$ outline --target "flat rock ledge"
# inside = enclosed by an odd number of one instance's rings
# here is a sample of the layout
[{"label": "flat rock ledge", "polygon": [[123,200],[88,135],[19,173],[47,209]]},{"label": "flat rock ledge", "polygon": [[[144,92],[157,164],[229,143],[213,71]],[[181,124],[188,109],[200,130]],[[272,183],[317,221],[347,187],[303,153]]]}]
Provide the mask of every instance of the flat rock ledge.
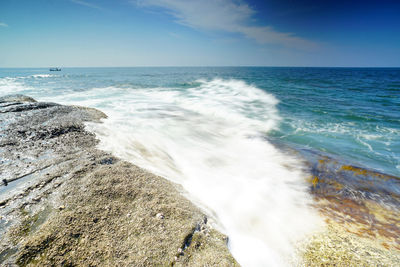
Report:
[{"label": "flat rock ledge", "polygon": [[95,109],[39,102],[29,97],[20,95],[0,97],[0,266],[239,266],[227,248],[227,237],[215,230],[208,221],[206,215],[183,196],[181,187],[96,148],[98,142],[93,134],[85,131],[84,122],[98,122],[107,115]]}]

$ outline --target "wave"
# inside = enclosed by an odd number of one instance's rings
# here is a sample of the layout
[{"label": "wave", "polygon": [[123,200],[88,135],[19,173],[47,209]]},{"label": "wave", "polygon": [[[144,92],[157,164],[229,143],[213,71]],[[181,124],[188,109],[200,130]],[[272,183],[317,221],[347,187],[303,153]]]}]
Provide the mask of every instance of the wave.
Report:
[{"label": "wave", "polygon": [[4,78],[0,78],[0,91],[2,95],[12,94],[17,93],[29,92],[32,88],[24,84],[19,78],[6,77]]},{"label": "wave", "polygon": [[211,81],[203,80],[196,81],[198,86],[187,88],[148,88],[128,90],[114,87],[100,88],[63,97],[63,101],[100,108],[108,114],[109,118],[102,124],[88,124],[89,129],[96,133],[99,139],[101,148],[182,185],[188,193],[188,197],[215,217],[219,227],[229,235],[231,252],[242,266],[283,266],[294,253],[294,244],[315,228],[321,222],[309,206],[310,198],[307,193],[300,161],[281,152],[263,138],[266,132],[278,127],[280,119],[276,106],[278,102],[274,96],[241,81],[216,79]]},{"label": "wave", "polygon": [[37,100],[45,99],[49,99],[49,101],[52,101],[51,95],[60,94],[64,95],[68,94],[70,90],[66,90],[62,92],[55,91],[53,87],[48,85],[56,83],[54,81],[48,78],[59,77],[61,76],[50,74],[35,74],[33,75],[22,76],[6,77],[0,78],[0,95],[17,94],[24,94],[39,99]]},{"label": "wave", "polygon": [[294,254],[294,244],[313,231],[321,223],[319,218],[309,205],[311,201],[306,189],[301,161],[284,153],[265,140],[265,134],[278,128],[281,120],[277,108],[278,100],[272,95],[242,81],[216,79],[212,80],[197,80],[190,84],[173,88],[156,87],[152,88],[123,88],[113,87],[99,88],[78,92],[68,91],[58,95],[42,96],[39,100],[94,107],[102,110],[110,117],[101,124],[90,123],[86,126],[96,134],[100,141],[99,147],[137,165],[182,185],[187,192],[189,198],[201,207],[214,219],[216,227],[230,236],[230,251],[242,266],[280,266],[289,265],[289,260]]},{"label": "wave", "polygon": [[37,74],[29,76],[25,77],[27,78],[32,78],[30,77],[35,78],[44,78],[57,77],[57,75],[51,74]]},{"label": "wave", "polygon": [[41,96],[40,91],[43,89],[33,87],[27,80],[34,80],[53,77],[56,77],[56,75],[50,74],[36,74],[32,75],[24,76],[10,77],[6,77],[0,78],[0,91],[2,95],[12,94],[19,93],[24,94],[28,94],[32,96]]}]

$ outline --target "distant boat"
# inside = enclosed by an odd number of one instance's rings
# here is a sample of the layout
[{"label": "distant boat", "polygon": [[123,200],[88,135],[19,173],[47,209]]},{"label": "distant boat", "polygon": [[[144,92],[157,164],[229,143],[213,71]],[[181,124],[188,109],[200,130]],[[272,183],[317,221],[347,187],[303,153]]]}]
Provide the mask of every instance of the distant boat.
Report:
[{"label": "distant boat", "polygon": [[61,68],[51,68],[48,70],[53,71],[61,71]]}]

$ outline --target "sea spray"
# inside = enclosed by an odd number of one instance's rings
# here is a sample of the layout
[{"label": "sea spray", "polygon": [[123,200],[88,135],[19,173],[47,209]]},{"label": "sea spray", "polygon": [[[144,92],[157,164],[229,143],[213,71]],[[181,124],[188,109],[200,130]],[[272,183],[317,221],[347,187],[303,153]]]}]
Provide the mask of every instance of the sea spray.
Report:
[{"label": "sea spray", "polygon": [[281,118],[279,128],[268,132],[269,138],[276,139],[285,145],[306,147],[316,151],[322,151],[338,157],[354,165],[372,168],[379,171],[396,176],[400,176],[400,135],[399,122],[400,102],[398,97],[399,69],[313,68],[228,67],[173,67],[161,68],[154,67],[150,68],[65,68],[59,73],[50,73],[48,68],[14,69],[0,69],[0,95],[16,93],[28,95],[38,100],[78,105],[89,105],[101,109],[111,106],[107,99],[117,100],[113,92],[122,97],[139,89],[153,89],[181,91],[205,85],[197,79],[206,79],[211,87],[214,77],[219,77],[226,82],[231,79],[242,80],[276,96],[280,101],[278,107]]},{"label": "sea spray", "polygon": [[278,101],[274,96],[242,81],[217,79],[209,80],[199,80],[177,87],[94,87],[84,90],[74,88],[58,91],[48,85],[39,90],[25,85],[26,81],[31,79],[34,86],[37,77],[28,76],[20,78],[3,78],[4,89],[13,92],[26,93],[43,101],[52,101],[67,104],[95,107],[105,112],[110,117],[101,124],[91,124],[87,127],[94,132],[100,140],[100,147],[153,172],[183,185],[191,199],[215,218],[219,226],[230,238],[230,248],[236,259],[244,266],[283,266],[293,254],[293,244],[312,231],[319,223],[319,219],[309,207],[309,197],[303,184],[305,175],[301,170],[302,163],[296,159],[281,152],[265,139],[266,134],[278,127],[281,119],[276,108]]},{"label": "sea spray", "polygon": [[[232,253],[243,266],[283,265],[293,252],[293,243],[302,238],[318,224],[318,219],[308,207],[309,199],[303,182],[305,176],[302,172],[300,162],[294,158],[284,154],[268,142],[264,137],[268,132],[278,127],[280,119],[276,106],[278,102],[274,96],[241,81],[216,79],[212,80],[199,80],[182,87],[123,88],[117,87],[93,88],[89,90],[64,90],[59,95],[45,87],[39,92],[23,85],[24,81],[35,77],[3,79],[5,88],[18,92],[41,96],[42,100],[96,107],[107,113],[109,117],[103,124],[92,124],[88,127],[96,133],[101,142],[100,147],[153,172],[183,185],[191,199],[215,217],[220,226],[229,236]],[[47,98],[42,96],[47,92],[51,93]]]},{"label": "sea spray", "polygon": [[[317,153],[322,152],[349,165],[370,168],[388,174],[399,176],[400,171],[399,86],[399,69],[308,68],[219,67],[162,68],[63,68],[63,72],[50,75],[48,69],[0,69],[0,94],[21,93],[39,100],[98,108],[107,113],[109,118],[104,125],[90,125],[102,141],[101,145],[116,154],[152,171],[184,185],[191,199],[215,217],[230,237],[232,250],[242,264],[273,265],[272,253],[280,260],[292,253],[291,242],[301,237],[301,229],[306,233],[308,229],[295,225],[303,218],[309,226],[319,221],[312,216],[307,217],[309,200],[302,182],[304,175],[301,168],[302,163],[269,144],[268,140],[293,148]],[[300,202],[299,216],[290,211],[293,205],[292,197]],[[266,255],[266,264],[257,264],[263,260],[258,248]],[[272,228],[267,238],[257,234]],[[271,93],[279,99],[279,104],[272,99]],[[285,233],[299,229],[293,236]],[[273,220],[284,221],[281,225]],[[289,200],[283,200],[283,196],[288,196]],[[277,189],[279,185],[286,190]]]},{"label": "sea spray", "polygon": [[136,89],[132,91],[115,88],[96,89],[84,100],[80,92],[70,96],[75,101],[79,98],[81,104],[100,107],[110,116],[103,124],[90,124],[88,128],[95,132],[101,141],[100,148],[183,185],[191,199],[215,215],[219,224],[229,236],[231,251],[240,264],[244,266],[281,266],[287,264],[287,260],[293,255],[293,244],[309,233],[320,221],[309,207],[309,199],[304,183],[305,176],[301,168],[301,162],[281,152],[264,138],[266,133],[278,126],[280,118],[276,106],[278,102],[274,96],[241,81],[216,79],[211,81],[199,80],[199,86],[187,89],[155,88]]}]

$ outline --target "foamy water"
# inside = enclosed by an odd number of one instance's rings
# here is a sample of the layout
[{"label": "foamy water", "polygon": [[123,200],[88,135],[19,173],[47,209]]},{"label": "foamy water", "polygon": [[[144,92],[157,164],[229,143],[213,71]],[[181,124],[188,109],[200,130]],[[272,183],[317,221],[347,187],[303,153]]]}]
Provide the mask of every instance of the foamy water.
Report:
[{"label": "foamy water", "polygon": [[88,128],[95,133],[100,140],[100,148],[182,185],[190,198],[216,219],[217,226],[229,236],[231,252],[242,266],[286,266],[294,253],[294,243],[302,239],[321,223],[309,206],[310,197],[307,193],[304,181],[306,174],[301,171],[302,163],[296,159],[284,154],[268,142],[264,137],[267,132],[277,127],[280,119],[276,106],[278,102],[274,96],[241,81],[215,79],[210,81],[200,80],[196,82],[198,86],[184,90],[167,88],[150,88],[130,90],[112,87],[98,88],[83,92],[77,92],[49,99],[58,102],[98,107],[110,116],[101,124],[89,123]]},{"label": "foamy water", "polygon": [[303,181],[308,174],[302,172],[303,163],[273,146],[266,137],[287,146],[331,154],[350,165],[368,167],[398,176],[400,170],[399,107],[398,89],[400,69],[379,69],[247,68],[107,68],[63,69],[61,73],[54,74],[42,69],[0,69],[0,94],[22,93],[40,100],[93,107],[104,111],[110,117],[101,124],[89,124],[88,128],[99,136],[101,148],[182,185],[188,197],[207,212],[216,226],[230,237],[229,245],[234,256],[244,266],[285,266],[293,256],[295,242],[304,238],[320,225],[320,220],[309,206],[310,199]]},{"label": "foamy water", "polygon": [[333,154],[350,165],[371,167],[397,176],[400,169],[399,108],[398,87],[400,70],[284,68],[87,68],[83,69],[66,69],[56,74],[43,69],[0,69],[0,94],[22,93],[40,100],[93,107],[104,111],[110,117],[101,124],[89,124],[88,128],[99,136],[101,148],[182,185],[188,197],[208,213],[215,225],[230,237],[230,250],[242,266],[288,266],[294,252],[294,243],[304,238],[320,225],[320,220],[309,206],[310,200],[304,181],[308,174],[302,172],[303,163],[291,155],[287,155],[272,145],[266,137],[288,146],[292,145]]}]

